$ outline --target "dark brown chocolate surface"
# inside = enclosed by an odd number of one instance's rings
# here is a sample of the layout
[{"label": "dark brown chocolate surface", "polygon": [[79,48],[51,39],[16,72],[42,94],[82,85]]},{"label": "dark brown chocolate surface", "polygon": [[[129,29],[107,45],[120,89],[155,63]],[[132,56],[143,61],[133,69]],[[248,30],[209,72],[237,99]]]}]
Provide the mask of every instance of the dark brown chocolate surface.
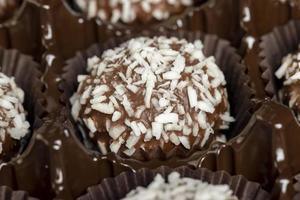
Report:
[{"label": "dark brown chocolate surface", "polygon": [[[175,167],[188,164],[194,166],[206,167],[212,170],[225,170],[233,174],[242,174],[250,180],[260,182],[266,190],[273,191],[275,199],[291,199],[294,193],[293,182],[293,177],[300,172],[300,165],[297,152],[299,145],[299,127],[293,115],[287,107],[271,102],[265,103],[250,120],[242,123],[237,132],[241,131],[240,136],[233,139],[228,144],[212,143],[207,151],[195,153],[188,158],[184,159],[175,157],[167,161],[153,160],[145,163],[137,162],[136,160],[122,159],[110,154],[104,157],[93,151],[86,148],[89,144],[82,145],[82,135],[77,136],[77,132],[68,118],[68,112],[64,109],[67,99],[61,99],[61,92],[56,85],[60,80],[65,59],[73,56],[77,50],[86,49],[91,43],[102,41],[101,34],[108,30],[101,26],[95,25],[95,22],[87,22],[75,12],[62,0],[48,0],[42,1],[31,0],[27,2],[43,3],[44,7],[39,4],[31,4],[25,9],[30,11],[22,17],[18,26],[0,29],[0,44],[6,47],[13,47],[18,48],[27,53],[36,54],[36,38],[40,39],[35,28],[28,28],[28,19],[38,6],[38,17],[34,17],[32,23],[36,23],[41,19],[43,44],[46,49],[43,59],[43,66],[46,71],[43,80],[47,83],[43,87],[47,100],[39,99],[35,109],[38,113],[37,121],[41,122],[40,117],[49,116],[42,127],[34,133],[29,145],[20,157],[0,167],[0,185],[7,185],[14,189],[22,189],[27,191],[33,196],[45,199],[59,198],[66,199],[73,199],[83,194],[88,186],[98,184],[103,178],[118,175],[121,171],[134,170],[147,166],[154,168],[164,165]],[[237,20],[230,18],[237,14],[230,9],[226,9],[229,13],[219,14],[220,10],[209,7],[206,15],[202,12],[195,12],[193,20],[186,24],[184,28],[194,30],[205,30],[211,28],[212,32],[235,41],[238,37],[235,31],[222,31],[227,28],[231,30],[239,29]],[[274,86],[266,78],[271,71],[266,70],[263,76],[264,86],[255,86],[260,75],[259,71],[256,67],[252,74],[254,88],[265,87],[267,94],[274,98]],[[228,8],[239,4],[235,1],[219,1],[214,5],[221,9],[228,2]],[[293,36],[289,33],[286,42],[299,43]],[[285,13],[273,16],[281,22],[285,17]],[[277,159],[277,152],[283,152],[285,160]],[[273,42],[267,41],[270,48],[279,49]],[[225,28],[218,24],[210,16],[217,15],[218,23],[224,24]],[[292,16],[297,17],[297,8],[293,7]],[[263,23],[260,27],[264,28],[264,20],[257,20],[257,23]],[[278,53],[269,57],[276,60]],[[234,92],[238,94],[236,98],[244,97],[245,95]],[[257,60],[257,54],[256,49],[253,54]],[[290,32],[298,32],[297,27]],[[253,111],[262,106],[258,104]],[[30,98],[35,101],[37,96]],[[250,116],[249,111],[244,114]],[[254,65],[250,64],[248,70]],[[282,13],[280,8],[277,13]],[[250,63],[253,61],[250,55]],[[22,75],[28,74],[23,71]],[[27,86],[24,82],[20,84]],[[284,128],[278,129],[274,126]],[[256,1],[260,4],[264,2]]]}]

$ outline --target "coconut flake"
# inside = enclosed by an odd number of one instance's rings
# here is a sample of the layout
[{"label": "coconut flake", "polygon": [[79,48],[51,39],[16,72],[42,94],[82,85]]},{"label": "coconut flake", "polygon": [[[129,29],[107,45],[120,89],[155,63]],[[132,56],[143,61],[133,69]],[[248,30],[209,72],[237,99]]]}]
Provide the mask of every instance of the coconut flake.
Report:
[{"label": "coconut flake", "polygon": [[213,113],[215,110],[214,106],[208,102],[206,101],[198,101],[197,105],[197,109],[198,108],[203,111],[209,113]]},{"label": "coconut flake", "polygon": [[140,131],[139,127],[135,121],[132,121],[130,124],[130,126],[132,130],[135,135],[135,136],[139,137],[141,135],[141,131]]},{"label": "coconut flake", "polygon": [[138,142],[140,138],[141,137],[138,137],[134,135],[130,135],[126,142],[126,146],[129,150],[130,149],[135,146]]},{"label": "coconut flake", "polygon": [[161,124],[172,123],[177,123],[178,121],[178,114],[176,113],[165,113],[161,114],[155,117],[155,121]]},{"label": "coconut flake", "polygon": [[178,137],[180,142],[186,149],[190,149],[191,148],[190,143],[187,137],[183,136],[180,136]]},{"label": "coconut flake", "polygon": [[161,136],[163,129],[163,124],[156,122],[152,122],[152,134],[158,141],[161,137]]},{"label": "coconut flake", "polygon": [[110,137],[114,139],[115,140],[120,137],[120,136],[126,129],[126,127],[121,125],[117,125],[110,127],[108,132],[109,132]]},{"label": "coconut flake", "polygon": [[126,95],[123,95],[123,99],[122,104],[123,105],[125,110],[130,118],[131,117],[134,115],[134,112],[131,104],[128,99]]},{"label": "coconut flake", "polygon": [[108,103],[99,103],[91,105],[91,108],[105,114],[113,114],[114,112],[114,107],[112,103],[110,102]]},{"label": "coconut flake", "polygon": [[121,117],[122,116],[121,112],[117,111],[115,111],[112,116],[112,122],[114,122],[118,121]]}]

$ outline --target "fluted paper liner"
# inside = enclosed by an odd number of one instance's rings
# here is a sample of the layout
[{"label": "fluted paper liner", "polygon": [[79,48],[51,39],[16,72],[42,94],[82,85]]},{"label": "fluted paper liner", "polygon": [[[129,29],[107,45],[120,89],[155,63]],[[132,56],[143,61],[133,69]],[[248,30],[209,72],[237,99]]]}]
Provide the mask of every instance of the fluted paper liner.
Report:
[{"label": "fluted paper liner", "polygon": [[[284,146],[277,145],[283,138],[285,131],[289,131],[288,138],[294,143],[289,143],[290,146],[297,148],[298,146],[292,132],[300,129],[290,122],[295,119],[288,108],[268,100],[263,102],[258,102],[257,106],[259,109],[252,116],[250,120],[240,133],[240,134],[226,143],[213,142],[206,151],[197,151],[188,157],[184,158],[173,156],[167,160],[154,159],[147,161],[139,161],[135,159],[124,159],[113,153],[104,156],[99,153],[89,149],[79,140],[76,134],[75,125],[69,120],[62,111],[60,118],[58,116],[52,124],[47,125],[44,130],[49,130],[47,134],[52,136],[48,143],[53,144],[58,140],[63,141],[60,149],[56,150],[51,148],[51,186],[57,188],[57,198],[68,199],[73,199],[81,195],[90,186],[100,183],[104,178],[113,177],[125,171],[136,171],[142,168],[146,168],[155,169],[161,166],[166,166],[173,168],[184,166],[191,166],[195,168],[207,168],[213,171],[224,170],[233,175],[241,174],[249,180],[260,183],[264,189],[271,193],[276,179],[276,190],[285,188],[281,183],[286,181],[286,176],[278,177],[278,166],[283,171],[293,172],[293,168],[286,169],[283,165],[287,163],[294,163],[299,162],[297,157],[290,155],[291,152],[286,152]],[[283,148],[285,156],[285,162],[276,160],[276,148]],[[57,182],[57,169],[61,169],[62,182]],[[279,122],[283,124],[281,130],[275,128]],[[58,189],[63,187],[63,191]],[[281,118],[285,118],[283,122]]]},{"label": "fluted paper liner", "polygon": [[[282,80],[278,80],[275,76],[277,69],[281,66],[282,60],[286,55],[297,51],[300,43],[300,20],[291,20],[290,22],[283,26],[276,27],[272,32],[263,36],[260,45],[260,56],[262,60],[260,64],[262,72],[262,78],[265,84],[265,92],[269,97],[282,104],[282,100],[280,97],[279,93],[282,86]],[[289,107],[283,104],[283,107],[290,112],[289,118],[283,118],[277,123],[281,124],[285,124],[289,123],[289,128],[285,128],[278,137],[275,145],[283,149],[286,156],[283,162],[278,162],[279,177],[275,184],[280,185],[280,181],[289,180],[288,185],[289,186],[293,184],[293,177],[300,172],[300,165],[298,152],[299,152],[298,148],[300,144],[300,125],[293,112]],[[281,192],[282,199],[291,199],[294,192],[292,187],[288,187],[288,192]],[[300,198],[298,194],[294,199]]]},{"label": "fluted paper liner", "polygon": [[[183,31],[175,34],[169,33],[161,34],[159,35],[176,36],[180,38],[185,38],[190,41],[193,41],[200,38],[204,44],[204,54],[208,56],[212,55],[216,58],[216,62],[224,73],[226,78],[228,94],[231,107],[231,113],[236,119],[236,121],[228,132],[228,136],[232,137],[237,135],[249,120],[251,115],[252,104],[251,99],[253,92],[247,85],[249,80],[245,72],[245,67],[240,64],[240,57],[235,52],[234,48],[230,47],[229,43],[214,36],[210,35],[204,35],[199,32],[187,32]],[[135,34],[130,37],[121,38],[119,39],[115,38],[104,44],[95,44],[85,52],[81,52],[74,58],[67,61],[67,65],[64,69],[63,82],[60,86],[64,93],[64,100],[70,110],[70,105],[69,100],[73,93],[76,92],[78,86],[77,75],[86,73],[87,59],[95,55],[100,56],[104,50],[113,48],[124,41],[136,36]],[[186,157],[196,149],[190,151],[183,155],[178,153],[182,152],[182,147],[178,146],[171,151],[173,155],[165,155],[159,148],[154,157],[156,158],[167,159],[174,155],[178,155]],[[143,36],[153,36],[157,34],[150,32],[145,32]],[[88,138],[84,134],[81,138]],[[88,140],[83,143],[89,144]]]},{"label": "fluted paper liner", "polygon": [[265,35],[261,38],[260,49],[260,56],[262,60],[260,65],[262,72],[262,78],[264,81],[265,87],[265,91],[268,96],[277,100],[279,100],[278,91],[280,90],[282,81],[278,80],[275,76],[275,73],[280,66],[284,57],[288,54],[294,52],[298,49],[298,45],[300,44],[300,21],[290,21],[289,23],[283,26],[277,27],[270,33]]},{"label": "fluted paper liner", "polygon": [[270,199],[269,194],[262,189],[259,184],[252,182],[247,181],[243,176],[231,176],[227,173],[223,171],[213,172],[203,168],[198,169],[194,170],[188,167],[182,167],[173,169],[166,167],[161,167],[155,170],[142,169],[136,172],[125,172],[114,178],[105,179],[98,185],[87,188],[87,194],[82,196],[77,199],[80,200],[94,200],[98,199],[105,200],[116,200],[125,197],[127,193],[139,186],[147,187],[153,180],[156,175],[160,174],[166,179],[169,174],[176,171],[176,172],[180,173],[181,177],[188,177],[200,180],[207,183],[216,185],[219,184],[227,184],[233,192],[234,195],[238,197],[239,200],[265,200]]},{"label": "fluted paper liner", "polygon": [[[0,161],[0,185],[5,185],[17,190],[19,189],[27,191],[36,196],[41,196],[50,187],[47,183],[47,172],[44,167],[48,165],[47,160],[47,156],[44,142],[38,139],[38,135],[41,133],[40,128],[42,126],[43,122],[42,118],[46,117],[48,114],[44,109],[46,99],[43,94],[44,85],[40,79],[41,77],[40,66],[38,63],[34,62],[32,57],[21,54],[18,50],[8,50],[0,49],[0,71],[9,76],[15,77],[16,84],[21,88],[22,88],[25,94],[24,109],[28,112],[26,117],[30,124],[30,133],[20,141],[20,150],[8,161]],[[42,179],[44,182],[40,183]]]},{"label": "fluted paper liner", "polygon": [[[212,0],[208,1],[204,0],[195,0],[195,6],[186,9],[183,13],[174,16],[166,20],[152,24],[148,24],[143,26],[139,25],[131,25],[115,26],[113,27],[98,23],[98,20],[91,19],[91,20],[86,19],[82,13],[74,9],[67,0],[28,0],[31,2],[35,2],[40,7],[41,24],[46,29],[42,32],[45,32],[43,37],[42,35],[43,44],[46,48],[46,51],[53,48],[56,49],[57,55],[55,56],[59,56],[64,60],[74,56],[76,51],[87,49],[92,44],[96,42],[103,42],[108,40],[113,37],[117,37],[116,34],[124,34],[120,37],[126,37],[134,33],[138,33],[146,30],[157,31],[161,30],[163,32],[166,30],[170,31],[187,30],[191,31],[200,30],[207,33],[215,34],[223,38],[229,39],[237,46],[239,45],[241,36],[241,29],[239,26],[238,0]],[[47,34],[49,30],[51,30],[51,34]]]},{"label": "fluted paper liner", "polygon": [[[27,113],[27,120],[29,121],[31,129],[31,133],[35,129],[41,126],[41,118],[44,113],[43,112],[42,104],[44,99],[42,94],[43,84],[40,79],[41,77],[41,73],[39,70],[40,66],[32,60],[32,58],[28,56],[20,54],[17,50],[8,50],[0,49],[0,71],[6,75],[10,77],[14,77],[17,85],[24,91],[25,95],[24,104],[24,108]],[[21,144],[25,144],[25,142],[21,140]],[[28,139],[26,136],[23,140]]]}]

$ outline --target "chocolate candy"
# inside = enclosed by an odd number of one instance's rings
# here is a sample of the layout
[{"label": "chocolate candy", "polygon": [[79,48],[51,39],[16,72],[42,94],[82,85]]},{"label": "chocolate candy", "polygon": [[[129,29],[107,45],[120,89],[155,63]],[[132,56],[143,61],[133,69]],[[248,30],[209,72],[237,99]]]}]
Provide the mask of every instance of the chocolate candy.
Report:
[{"label": "chocolate candy", "polygon": [[15,82],[13,78],[8,77],[2,73],[0,73],[0,160],[4,159],[8,159],[7,157],[12,155],[17,152],[15,152],[16,148],[18,149],[18,143],[20,139],[26,135],[29,131],[29,124],[26,120],[26,115],[22,104],[24,100],[24,93],[21,89],[17,87]]},{"label": "chocolate candy", "polygon": [[98,143],[101,153],[114,152],[122,155],[142,157],[154,151],[161,150],[166,153],[171,151],[178,146],[182,146],[186,152],[193,147],[203,148],[209,138],[216,130],[227,129],[229,122],[234,121],[229,112],[225,77],[212,56],[207,58],[203,55],[201,40],[190,43],[183,39],[161,37],[152,38],[142,37],[132,39],[119,47],[105,51],[101,58],[95,57],[89,59],[87,69],[91,74],[78,76],[79,86],[77,91],[71,99],[73,117],[87,128],[91,138]]}]

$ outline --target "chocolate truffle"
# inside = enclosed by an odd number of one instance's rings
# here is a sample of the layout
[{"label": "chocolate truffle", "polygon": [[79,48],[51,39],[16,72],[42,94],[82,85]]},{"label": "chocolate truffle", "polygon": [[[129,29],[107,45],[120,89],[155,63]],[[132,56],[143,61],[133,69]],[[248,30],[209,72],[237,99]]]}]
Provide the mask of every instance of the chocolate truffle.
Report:
[{"label": "chocolate truffle", "polygon": [[148,185],[147,188],[139,187],[130,192],[123,200],[138,200],[142,199],[153,200],[167,200],[171,199],[192,200],[237,200],[238,198],[233,195],[233,191],[230,189],[228,185],[215,185],[209,184],[200,180],[190,178],[186,177],[181,178],[179,172],[173,172],[169,174],[167,183],[164,178],[159,174],[154,178],[153,182]]},{"label": "chocolate truffle", "polygon": [[299,50],[295,53],[289,54],[285,57],[284,57],[282,61],[282,65],[279,68],[275,73],[276,77],[279,79],[283,79],[283,83],[282,96],[283,101],[287,103],[289,107],[293,109],[299,121],[300,119],[300,67],[300,52]]},{"label": "chocolate truffle", "polygon": [[0,0],[0,22],[2,22],[8,19],[13,16],[15,12],[19,7],[21,4],[22,0]]},{"label": "chocolate truffle", "polygon": [[24,92],[19,88],[17,86],[13,78],[8,77],[2,73],[0,73],[0,160],[7,160],[11,156],[15,154],[19,147],[19,143],[20,139],[24,137],[29,131],[29,124],[26,120],[26,115],[23,107],[24,97]]},{"label": "chocolate truffle", "polygon": [[172,15],[182,13],[187,6],[191,6],[193,1],[191,0],[75,0],[79,8],[84,11],[89,18],[98,17],[104,22],[109,22],[114,23],[121,22],[126,24],[138,21],[139,22],[146,23],[154,20],[159,21],[164,20],[168,18]]},{"label": "chocolate truffle", "polygon": [[179,146],[186,151],[195,147],[199,149],[204,146],[216,130],[227,129],[230,122],[234,121],[229,112],[229,103],[227,98],[226,81],[223,73],[216,64],[214,57],[205,57],[202,50],[202,44],[199,40],[189,44],[185,39],[171,38],[162,36],[153,38],[141,37],[132,39],[113,49],[106,50],[100,58],[96,56],[88,60],[87,71],[91,74],[78,76],[79,86],[77,91],[71,99],[73,117],[88,129],[90,137],[97,142],[102,153],[113,152],[130,156],[140,151],[149,155],[159,149],[166,153]]}]

